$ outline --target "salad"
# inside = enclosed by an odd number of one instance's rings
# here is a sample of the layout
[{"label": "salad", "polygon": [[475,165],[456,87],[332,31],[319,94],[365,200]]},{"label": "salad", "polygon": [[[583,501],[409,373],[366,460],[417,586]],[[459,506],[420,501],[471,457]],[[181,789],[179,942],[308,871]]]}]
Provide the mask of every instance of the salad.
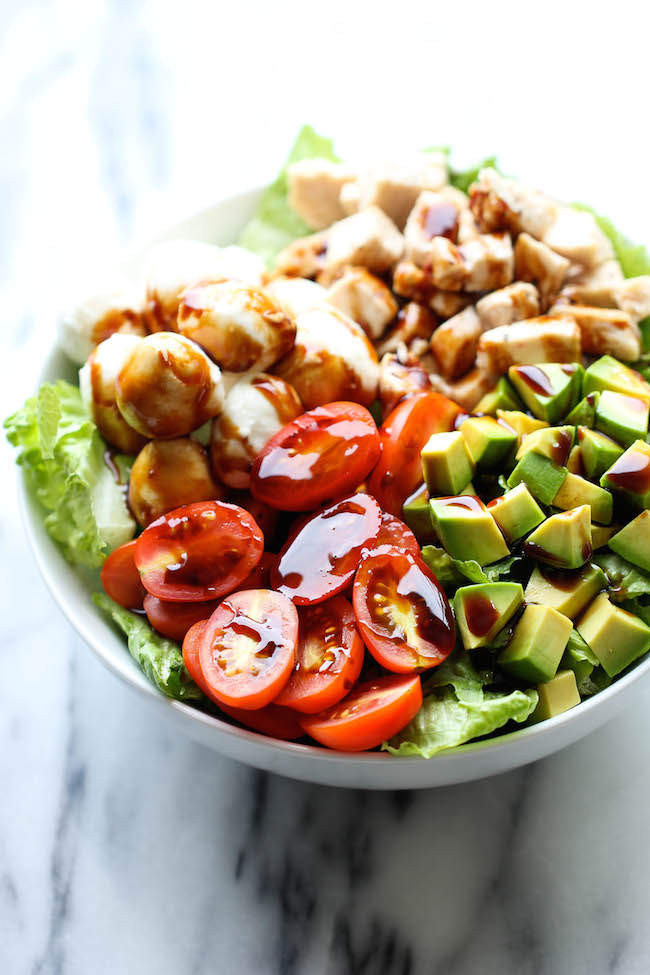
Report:
[{"label": "salad", "polygon": [[269,736],[349,751],[380,748],[394,756],[432,756],[445,749],[556,716],[598,693],[650,650],[650,258],[587,207],[564,204],[501,173],[493,159],[468,171],[454,170],[447,151],[431,150],[395,163],[358,167],[337,160],[330,143],[306,127],[237,245],[222,247],[190,240],[166,241],[151,248],[143,281],[114,279],[61,316],[59,345],[79,370],[78,384],[48,382],[4,423],[29,487],[42,507],[46,528],[71,563],[94,571],[96,603],[125,634],[130,653],[162,693]]}]

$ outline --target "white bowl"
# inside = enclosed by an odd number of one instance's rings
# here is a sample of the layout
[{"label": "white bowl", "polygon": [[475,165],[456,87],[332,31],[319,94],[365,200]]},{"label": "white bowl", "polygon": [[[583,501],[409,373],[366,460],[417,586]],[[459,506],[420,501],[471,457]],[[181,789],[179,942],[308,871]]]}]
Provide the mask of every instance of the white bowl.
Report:
[{"label": "white bowl", "polygon": [[[136,690],[143,701],[151,701],[161,717],[203,744],[243,763],[298,779],[330,785],[372,789],[426,788],[457,783],[496,774],[542,758],[576,741],[615,715],[631,702],[650,671],[650,655],[604,691],[562,715],[535,726],[527,727],[499,738],[458,747],[429,760],[396,758],[382,753],[354,754],[337,752],[314,746],[277,741],[238,727],[179,702],[167,699],[150,683],[129,654],[123,638],[92,603],[89,594],[99,588],[98,574],[73,569],[46,533],[40,509],[27,493],[21,476],[20,491],[27,533],[41,572],[53,596],[72,626],[107,668]],[[233,242],[256,208],[261,189],[237,195],[204,210],[169,230],[160,239],[183,237],[225,245]],[[46,381],[61,377],[74,380],[74,369],[62,353],[54,348],[46,362],[39,380]],[[134,255],[126,264],[126,270],[137,271],[141,255]]]}]

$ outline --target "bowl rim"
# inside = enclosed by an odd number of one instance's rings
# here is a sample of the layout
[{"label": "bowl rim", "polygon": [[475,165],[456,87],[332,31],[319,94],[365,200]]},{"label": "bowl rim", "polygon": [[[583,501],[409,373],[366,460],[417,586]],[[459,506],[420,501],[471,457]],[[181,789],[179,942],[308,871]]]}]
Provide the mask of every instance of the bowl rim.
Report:
[{"label": "bowl rim", "polygon": [[[460,765],[465,757],[484,751],[506,760],[526,747],[526,743],[583,721],[585,717],[650,675],[650,652],[605,689],[560,715],[535,724],[521,727],[505,734],[444,749],[428,759],[418,756],[398,758],[387,752],[345,752],[324,748],[316,744],[302,744],[273,738],[229,722],[182,701],[168,698],[145,677],[143,682],[134,680],[127,665],[130,658],[124,637],[120,630],[126,657],[123,666],[103,643],[101,635],[76,617],[66,595],[67,583],[64,575],[58,575],[44,553],[48,548],[54,550],[70,573],[78,573],[79,569],[67,563],[55,541],[46,533],[43,523],[43,509],[30,494],[25,473],[18,467],[17,480],[19,506],[28,541],[40,573],[59,610],[101,663],[128,686],[148,699],[186,719],[233,739],[250,743],[268,757],[279,754],[312,759],[321,766],[336,765],[342,763],[376,767],[388,761],[404,768],[422,767],[431,762]],[[177,221],[170,228],[127,248],[120,263],[126,265],[141,257],[145,247],[162,240],[186,236],[186,225],[199,220],[227,205],[242,205],[254,202],[267,187],[257,186],[221,198]],[[37,388],[44,382],[51,381],[52,360],[62,351],[54,344],[48,350],[38,373]],[[112,628],[112,623],[98,617],[98,621]],[[532,759],[524,758],[511,764],[524,764]]]}]

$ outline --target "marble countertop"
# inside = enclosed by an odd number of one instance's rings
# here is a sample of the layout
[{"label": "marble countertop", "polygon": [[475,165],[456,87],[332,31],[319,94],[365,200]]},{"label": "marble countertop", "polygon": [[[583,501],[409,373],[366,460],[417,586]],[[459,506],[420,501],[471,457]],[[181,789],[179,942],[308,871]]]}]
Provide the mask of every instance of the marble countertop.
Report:
[{"label": "marble countertop", "polygon": [[[5,975],[474,975],[640,975],[650,970],[650,688],[617,720],[554,757],[515,772],[463,786],[418,793],[368,793],[311,786],[250,770],[177,736],[93,658],[59,614],[38,575],[19,523],[10,451],[2,444],[2,498],[0,745],[0,971]],[[415,2],[401,19],[382,5],[333,1],[318,14],[295,2],[220,4],[104,1],[5,3],[0,49],[0,282],[5,340],[0,397],[3,417],[32,389],[40,358],[52,339],[52,308],[62,287],[82,289],[85,274],[130,240],[181,213],[272,175],[299,125],[306,120],[357,152],[449,142],[467,159],[499,148],[507,168],[623,215],[629,234],[647,238],[648,201],[636,189],[648,156],[646,30],[635,20],[639,5],[594,6],[587,25],[577,8],[550,0],[528,25],[515,3],[464,3],[462,24],[456,8]]]}]

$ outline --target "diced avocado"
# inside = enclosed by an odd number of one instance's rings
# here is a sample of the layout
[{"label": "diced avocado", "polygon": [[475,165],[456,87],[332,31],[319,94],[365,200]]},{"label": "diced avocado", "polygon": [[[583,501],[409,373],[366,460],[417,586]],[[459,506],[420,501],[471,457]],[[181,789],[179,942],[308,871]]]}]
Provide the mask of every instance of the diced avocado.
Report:
[{"label": "diced avocado", "polygon": [[567,470],[546,457],[533,451],[527,451],[511,473],[507,481],[508,488],[513,488],[520,483],[525,483],[533,497],[543,504],[550,505],[553,501],[568,475]]},{"label": "diced avocado", "polygon": [[610,538],[620,530],[620,525],[610,525],[606,526],[596,524],[592,522],[592,547],[594,551],[598,550],[607,544]]},{"label": "diced avocado", "polygon": [[471,480],[475,467],[468,450],[463,435],[458,431],[433,434],[421,452],[422,465],[424,480],[431,496],[457,494]]},{"label": "diced avocado", "polygon": [[566,418],[566,422],[576,425],[583,425],[590,428],[594,426],[596,415],[596,410],[600,397],[600,392],[589,392],[570,412]]},{"label": "diced avocado", "polygon": [[597,658],[575,628],[571,633],[560,664],[561,668],[572,670],[579,684],[591,675],[595,667],[600,666]]},{"label": "diced avocado", "polygon": [[636,440],[603,475],[600,480],[600,485],[605,488],[619,492],[640,508],[645,509],[650,508],[650,445],[641,440]]},{"label": "diced avocado", "polygon": [[523,482],[505,494],[487,503],[487,509],[496,522],[508,542],[512,543],[530,532],[545,519],[545,515],[528,490]]},{"label": "diced avocado", "polygon": [[567,470],[571,473],[577,474],[583,477],[585,473],[582,455],[579,446],[575,445],[571,450],[566,464]]},{"label": "diced avocado", "polygon": [[530,718],[531,722],[537,722],[550,719],[571,709],[580,703],[580,697],[574,672],[570,669],[559,670],[551,680],[538,685],[537,690],[539,698],[538,703]]},{"label": "diced avocado", "polygon": [[545,421],[539,420],[530,416],[524,412],[498,409],[497,412],[497,418],[512,428],[520,438],[525,435],[546,427],[550,425]]},{"label": "diced avocado", "polygon": [[539,454],[548,457],[561,467],[566,466],[575,438],[575,431],[573,426],[548,427],[547,428],[533,432],[522,437],[515,459],[520,460],[528,450],[532,450]]},{"label": "diced avocado", "polygon": [[605,355],[588,367],[585,372],[583,380],[583,392],[586,394],[593,391],[609,390],[637,397],[650,403],[650,384],[644,380],[640,374],[609,355]]},{"label": "diced avocado", "polygon": [[429,502],[429,495],[425,484],[420,490],[412,495],[404,504],[402,510],[402,516],[404,521],[414,534],[420,545],[433,544],[437,539],[432,520]]},{"label": "diced avocado", "polygon": [[601,394],[596,411],[595,428],[627,447],[631,445],[636,439],[645,439],[648,429],[649,405],[647,401],[631,396],[611,391],[605,391]]},{"label": "diced avocado", "polygon": [[475,408],[476,412],[495,416],[498,410],[509,410],[518,411],[523,409],[523,405],[505,376],[502,376],[499,380],[494,390],[484,395]]},{"label": "diced avocado", "polygon": [[501,667],[516,678],[533,683],[548,681],[555,675],[572,630],[572,623],[567,617],[547,606],[535,604],[528,604],[515,628],[513,637],[499,656],[498,662]]},{"label": "diced avocado", "polygon": [[460,431],[465,441],[472,459],[479,469],[493,469],[500,466],[517,443],[517,434],[511,429],[491,417],[470,417],[461,424]]},{"label": "diced avocado", "polygon": [[584,426],[578,426],[578,440],[580,445],[582,461],[584,466],[584,471],[587,477],[594,480],[599,480],[602,475],[623,452],[623,448],[608,436],[595,430],[590,429]]},{"label": "diced avocado", "polygon": [[614,677],[650,649],[650,628],[641,619],[625,610],[612,604],[605,593],[601,593],[585,611],[577,622],[576,627],[609,676]]},{"label": "diced avocado", "polygon": [[588,505],[582,505],[573,509],[552,515],[530,534],[524,545],[525,552],[529,557],[562,569],[575,569],[580,567],[592,556],[590,509]]},{"label": "diced avocado", "polygon": [[575,618],[599,592],[607,587],[607,579],[603,571],[595,564],[589,563],[577,571],[570,572],[554,571],[548,568],[535,567],[526,587],[525,598],[527,603],[538,603],[549,606],[571,619]]},{"label": "diced avocado", "polygon": [[458,589],[454,597],[454,607],[456,619],[463,645],[468,650],[487,645],[508,622],[523,603],[524,599],[523,589],[520,584],[505,582],[498,582],[465,586]]},{"label": "diced avocado", "polygon": [[505,541],[495,522],[480,499],[472,496],[460,496],[456,497],[435,498],[430,501],[434,528],[444,547],[452,557],[463,561],[474,560],[482,566],[496,561],[507,556],[509,551]]},{"label": "diced avocado", "polygon": [[646,571],[650,571],[650,510],[645,510],[609,539],[609,547],[613,551]]},{"label": "diced avocado", "polygon": [[564,417],[577,403],[581,396],[583,369],[579,363],[541,363],[534,365],[516,365],[509,367],[508,376],[516,391],[530,410],[535,416],[552,424]]},{"label": "diced avocado", "polygon": [[478,493],[472,480],[469,483],[465,485],[463,489],[458,493],[461,495],[467,495],[478,496]]},{"label": "diced avocado", "polygon": [[613,500],[611,494],[603,488],[576,474],[568,473],[552,502],[554,506],[563,510],[568,510],[585,504],[590,506],[592,520],[602,524],[611,523],[613,510]]}]

